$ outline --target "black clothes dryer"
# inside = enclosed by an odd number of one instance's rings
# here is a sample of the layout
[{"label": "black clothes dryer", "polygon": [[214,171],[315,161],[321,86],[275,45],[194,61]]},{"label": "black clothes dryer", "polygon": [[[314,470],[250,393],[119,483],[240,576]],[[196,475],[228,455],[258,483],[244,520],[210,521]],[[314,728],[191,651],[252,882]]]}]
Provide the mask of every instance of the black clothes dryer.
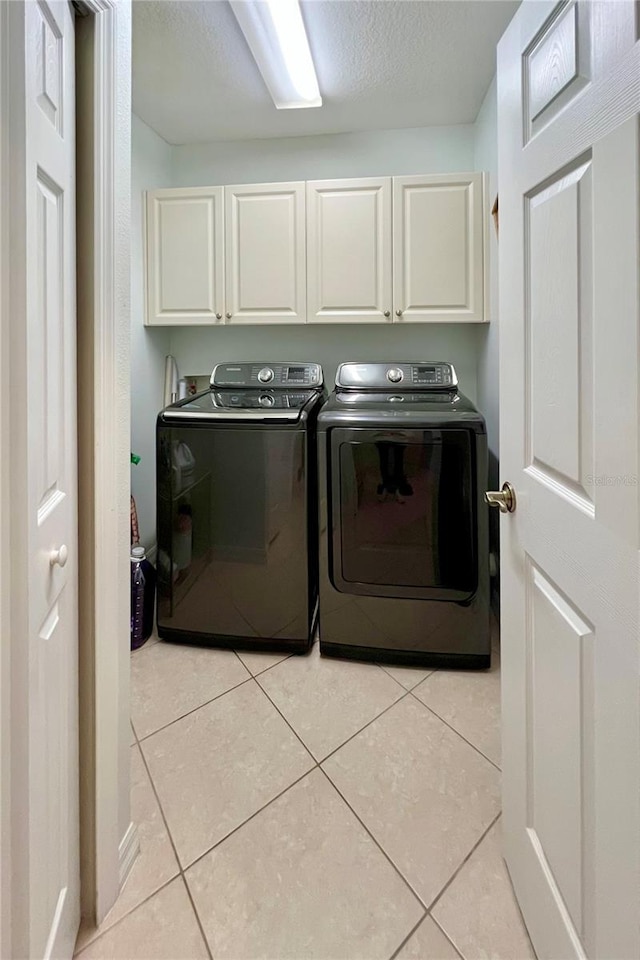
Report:
[{"label": "black clothes dryer", "polygon": [[487,477],[487,438],[484,418],[469,400],[458,391],[456,374],[451,364],[439,362],[402,363],[344,363],[338,369],[335,389],[319,414],[318,425],[320,484],[320,646],[322,654],[388,662],[487,668],[490,661],[488,520],[484,495]]}]

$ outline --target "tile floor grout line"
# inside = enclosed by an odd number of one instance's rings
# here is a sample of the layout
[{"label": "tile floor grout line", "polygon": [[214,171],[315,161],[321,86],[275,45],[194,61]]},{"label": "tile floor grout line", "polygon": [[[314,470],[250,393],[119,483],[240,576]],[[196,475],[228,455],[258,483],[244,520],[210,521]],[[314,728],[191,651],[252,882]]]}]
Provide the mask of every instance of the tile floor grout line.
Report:
[{"label": "tile floor grout line", "polygon": [[259,683],[259,685],[269,700],[284,720],[312,757],[316,765],[320,765],[376,720],[398,703],[405,698],[410,691],[398,684],[403,691],[401,696],[390,704],[358,730],[335,748],[328,754],[320,759],[317,759],[310,749],[304,742],[284,713],[283,713],[264,688]]},{"label": "tile floor grout line", "polygon": [[167,832],[180,874],[184,873],[180,858],[169,826],[157,788],[148,763],[140,744],[140,751],[145,769],[151,785],[153,793],[156,799],[165,828]]},{"label": "tile floor grout line", "polygon": [[[83,950],[91,943],[95,942],[120,923],[124,919],[145,903],[161,890],[183,873],[181,865],[169,826],[145,756],[142,750],[140,741],[135,744],[130,745],[130,749],[137,748],[139,754],[146,773],[154,796],[158,805],[160,813],[175,859],[178,871],[163,884],[124,913],[121,917],[99,934],[90,940],[82,949]],[[119,897],[124,888],[121,888],[118,895]]]},{"label": "tile floor grout line", "polygon": [[336,747],[328,754],[317,763],[322,764],[332,757],[356,737],[390,710],[404,700],[411,692],[404,688],[404,694],[390,704],[358,730],[347,738],[347,739]]},{"label": "tile floor grout line", "polygon": [[[319,761],[313,755],[309,749],[304,743],[286,718],[263,689],[258,683],[259,687],[274,707],[297,738],[301,743],[309,755],[313,762],[313,766],[306,771],[299,777],[286,787],[247,818],[235,827],[231,831],[201,854],[182,869],[186,873],[195,864],[210,853],[227,839],[238,831],[246,824],[282,796],[290,789],[315,770],[318,769],[322,770],[321,764],[336,752],[349,741],[346,741],[334,750],[331,754]],[[381,716],[407,696],[410,691],[406,691],[397,701],[395,701],[380,714],[372,720],[367,723],[362,729],[363,730]],[[361,730],[348,739],[353,739]],[[329,778],[330,781],[337,791],[337,788]],[[152,780],[150,771],[149,770],[149,775]],[[251,678],[257,681],[256,677]],[[157,801],[160,803],[159,796]],[[325,771],[321,771],[326,775]],[[346,804],[352,809],[348,803]],[[403,876],[402,879],[406,881]],[[426,911],[426,905],[424,905]],[[378,846],[377,841],[375,841]],[[177,857],[179,863],[179,858]],[[155,784],[154,791],[155,793]]]},{"label": "tile floor grout line", "polygon": [[[316,761],[310,750],[306,746],[291,724],[262,687],[258,684],[274,707],[310,754],[315,762],[315,768],[319,769],[325,776],[378,848],[423,908],[427,911],[427,906],[417,893],[409,882],[367,827],[322,766],[325,761],[387,712],[407,697],[412,692],[405,689],[399,682],[390,677],[403,691],[402,695],[351,736],[320,761]],[[312,772],[311,769],[306,775]]]},{"label": "tile floor grout line", "polygon": [[204,941],[210,960],[214,959],[200,918],[193,899],[177,849],[174,839],[172,835],[166,815],[149,766],[140,745],[138,745],[145,769],[161,815],[179,870],[179,876],[181,877],[195,915],[197,923]]},{"label": "tile floor grout line", "polygon": [[445,929],[441,925],[433,915],[429,912],[428,915],[432,921],[442,933],[451,945],[455,951],[461,959],[461,960],[465,960],[464,956]]},{"label": "tile floor grout line", "polygon": [[[437,672],[439,668],[434,668],[427,673],[427,675],[417,682],[410,688],[406,687],[390,673],[388,668],[393,669],[395,666],[403,668],[403,664],[386,664],[378,663],[377,665],[381,667],[384,671],[388,675],[402,686],[407,692],[411,692],[432,675]],[[425,669],[420,667],[416,665],[416,669]],[[409,667],[404,666],[404,670]]]},{"label": "tile floor grout line", "polygon": [[313,771],[319,768],[319,764],[315,764],[310,769],[306,771],[295,780],[239,824],[223,837],[215,842],[212,846],[200,854],[182,870],[185,874],[196,864],[218,847],[266,809],[272,804],[283,796],[286,792],[299,783],[306,777],[310,775]]},{"label": "tile floor grout line", "polygon": [[319,765],[319,762],[297,732],[289,721],[259,682],[256,676],[254,678],[258,687],[283,720],[312,759],[315,765]]},{"label": "tile floor grout line", "polygon": [[320,766],[319,768],[332,786],[356,818],[375,845],[383,855],[424,910],[428,913],[428,906],[415,890],[409,881],[404,875],[365,823],[346,798],[339,788],[324,769]]},{"label": "tile floor grout line", "polygon": [[158,733],[164,731],[170,726],[191,715],[206,706],[214,702],[233,690],[237,689],[255,678],[250,674],[240,682],[216,695],[209,700],[207,700],[190,710],[189,710],[141,738],[137,741],[141,744]]},{"label": "tile floor grout line", "polygon": [[[302,656],[299,654],[288,653],[284,655],[282,659],[261,670],[255,674],[251,674],[253,679],[255,679],[259,676],[271,670],[295,656]],[[244,653],[250,654],[251,653],[259,652],[261,651],[245,650],[234,650],[234,651],[247,670],[251,673],[250,669],[246,665],[242,659],[241,654]],[[267,655],[275,655],[277,651],[262,651]],[[309,654],[311,651],[310,647]]]},{"label": "tile floor grout line", "polygon": [[181,874],[176,874],[145,897],[137,904],[127,911],[120,917],[99,933],[86,942],[81,949],[73,954],[73,958],[80,956],[89,947],[94,945],[108,933],[112,931],[140,907],[141,907],[176,880]]},{"label": "tile floor grout line", "polygon": [[484,753],[473,743],[469,740],[446,720],[437,713],[433,708],[429,706],[416,696],[413,691],[408,691],[414,698],[418,702],[449,728],[453,732],[472,748],[481,756],[491,764],[502,775],[501,767]]},{"label": "tile floor grout line", "polygon": [[389,960],[394,960],[422,924],[428,915],[427,911],[425,910],[424,914],[409,932],[391,955]]},{"label": "tile floor grout line", "polygon": [[502,811],[501,809],[490,823],[450,877],[437,895],[427,908],[429,916],[446,891],[452,884],[461,871],[477,849],[500,818]]},{"label": "tile floor grout line", "polygon": [[214,960],[212,951],[209,944],[204,928],[193,898],[186,876],[182,872],[182,880],[190,902],[205,945],[206,950],[210,960]]}]

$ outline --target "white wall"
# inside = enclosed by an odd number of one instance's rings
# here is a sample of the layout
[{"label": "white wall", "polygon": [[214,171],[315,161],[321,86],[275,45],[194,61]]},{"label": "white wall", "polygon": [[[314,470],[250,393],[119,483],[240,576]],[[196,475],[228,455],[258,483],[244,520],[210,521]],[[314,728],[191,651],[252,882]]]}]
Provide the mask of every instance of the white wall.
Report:
[{"label": "white wall", "polygon": [[165,356],[170,352],[170,330],[165,328],[148,328],[144,326],[143,257],[143,219],[142,194],[144,190],[172,185],[173,172],[173,148],[134,114],[132,118],[132,152],[131,325],[131,389],[132,395],[131,450],[142,457],[140,464],[131,468],[132,492],[135,497],[140,527],[141,542],[150,549],[155,543],[155,420],[163,400]]},{"label": "white wall", "polygon": [[472,168],[474,145],[474,125],[458,125],[343,134],[228,142],[178,146],[174,148],[176,185],[188,186],[279,181],[446,172],[466,172]]},{"label": "white wall", "polygon": [[[174,185],[179,186],[446,172],[464,172],[474,168],[474,129],[472,125],[454,126],[180,146],[174,148]],[[217,361],[260,356],[276,359],[309,359],[323,364],[328,382],[332,382],[338,363],[346,359],[449,359],[456,365],[464,390],[474,399],[476,395],[476,354],[477,330],[472,326],[337,325],[304,327],[273,326],[253,328],[172,329],[171,352],[176,357],[181,375],[207,375]]]},{"label": "white wall", "polygon": [[181,375],[209,375],[215,363],[231,360],[254,359],[310,360],[322,364],[326,382],[331,389],[338,363],[348,360],[450,360],[455,366],[463,391],[475,401],[477,394],[476,374],[478,329],[474,325],[414,324],[403,326],[392,324],[368,325],[355,324],[315,325],[293,327],[275,326],[253,327],[187,328],[174,332],[171,341],[171,351],[177,360]]}]

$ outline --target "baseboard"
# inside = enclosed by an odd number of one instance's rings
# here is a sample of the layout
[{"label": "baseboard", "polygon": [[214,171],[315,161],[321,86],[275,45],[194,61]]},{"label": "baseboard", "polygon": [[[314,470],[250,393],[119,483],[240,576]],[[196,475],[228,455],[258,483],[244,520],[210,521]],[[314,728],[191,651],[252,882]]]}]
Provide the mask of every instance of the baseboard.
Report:
[{"label": "baseboard", "polygon": [[135,823],[131,822],[126,832],[119,845],[119,885],[121,890],[126,881],[140,850],[138,831]]}]

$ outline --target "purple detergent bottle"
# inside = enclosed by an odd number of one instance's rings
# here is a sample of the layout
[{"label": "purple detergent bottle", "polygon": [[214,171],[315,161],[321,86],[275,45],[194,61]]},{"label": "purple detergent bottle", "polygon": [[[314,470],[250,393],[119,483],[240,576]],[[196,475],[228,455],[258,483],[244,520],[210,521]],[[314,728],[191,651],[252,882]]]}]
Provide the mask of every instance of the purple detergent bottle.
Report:
[{"label": "purple detergent bottle", "polygon": [[153,631],[156,577],[155,570],[147,558],[143,547],[135,546],[131,550],[131,649],[136,649],[144,644]]}]

